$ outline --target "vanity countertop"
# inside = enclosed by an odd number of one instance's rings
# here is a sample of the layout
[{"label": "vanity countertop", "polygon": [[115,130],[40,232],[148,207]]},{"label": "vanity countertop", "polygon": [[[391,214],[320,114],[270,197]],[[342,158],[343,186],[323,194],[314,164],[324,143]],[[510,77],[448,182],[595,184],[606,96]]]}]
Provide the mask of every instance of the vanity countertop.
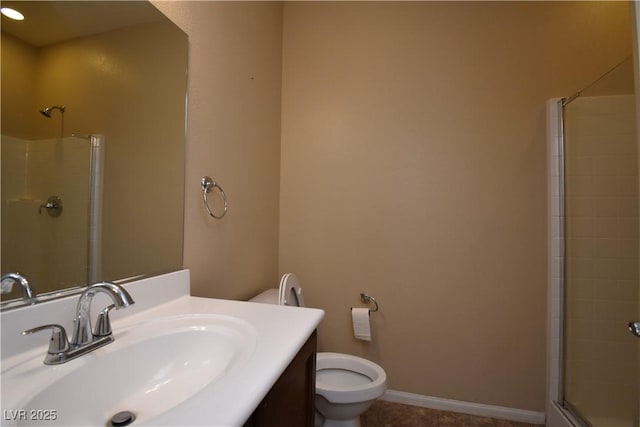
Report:
[{"label": "vanity countertop", "polygon": [[[182,315],[212,315],[233,319],[251,327],[252,351],[240,368],[208,385],[188,399],[147,422],[143,419],[132,425],[174,425],[241,426],[249,417],[318,325],[325,314],[322,310],[197,297],[187,295],[173,296],[168,301],[157,301],[155,305],[143,304],[127,316],[120,315],[128,310],[120,310],[112,322],[115,341],[104,349],[117,345],[119,333],[123,336],[137,324],[151,320],[176,317]],[[62,365],[46,366],[42,362],[46,349],[47,336],[38,333],[41,345],[3,359],[2,369],[3,411],[21,409],[20,405],[37,392],[35,381],[29,381],[30,376],[60,377],[65,369],[72,371],[74,363],[90,363],[89,359],[82,361],[85,356]],[[148,288],[126,285],[129,291],[137,303],[144,300]],[[42,324],[56,322],[39,316],[37,323]],[[56,375],[48,375],[56,371]]]}]

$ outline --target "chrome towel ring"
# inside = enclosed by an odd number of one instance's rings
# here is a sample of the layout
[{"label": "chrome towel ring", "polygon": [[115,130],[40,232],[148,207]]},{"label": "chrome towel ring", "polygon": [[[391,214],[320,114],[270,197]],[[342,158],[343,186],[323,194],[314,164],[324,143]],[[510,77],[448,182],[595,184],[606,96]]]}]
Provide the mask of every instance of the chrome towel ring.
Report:
[{"label": "chrome towel ring", "polygon": [[[208,176],[204,176],[201,180],[201,185],[203,192],[203,199],[204,205],[206,210],[210,216],[216,219],[221,219],[226,215],[228,208],[228,203],[226,195],[223,189],[218,183]],[[222,196],[224,205],[222,214],[216,215],[210,208],[208,204],[207,195],[213,188],[217,188]]]}]

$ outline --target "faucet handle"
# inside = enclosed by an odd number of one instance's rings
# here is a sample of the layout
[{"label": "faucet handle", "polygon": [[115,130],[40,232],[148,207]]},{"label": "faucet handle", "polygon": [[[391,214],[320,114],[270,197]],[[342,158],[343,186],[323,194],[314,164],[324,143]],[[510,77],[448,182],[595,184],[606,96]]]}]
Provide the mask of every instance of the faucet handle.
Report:
[{"label": "faucet handle", "polygon": [[69,350],[69,344],[66,333],[65,329],[61,325],[55,324],[48,324],[29,329],[22,332],[22,335],[28,335],[48,329],[52,329],[52,335],[50,341],[48,352],[50,354],[56,354],[66,352]]},{"label": "faucet handle", "polygon": [[108,336],[112,334],[112,329],[110,324],[109,311],[115,308],[115,304],[111,304],[102,310],[98,315],[95,328],[93,334],[96,337],[101,337]]}]

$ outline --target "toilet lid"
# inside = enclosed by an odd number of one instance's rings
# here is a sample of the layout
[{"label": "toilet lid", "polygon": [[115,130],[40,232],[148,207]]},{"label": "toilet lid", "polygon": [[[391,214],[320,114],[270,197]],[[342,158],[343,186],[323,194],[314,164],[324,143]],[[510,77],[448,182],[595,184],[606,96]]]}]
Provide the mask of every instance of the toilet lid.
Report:
[{"label": "toilet lid", "polygon": [[304,303],[300,286],[296,276],[292,273],[285,273],[281,279],[279,289],[279,304],[282,305],[304,307]]}]

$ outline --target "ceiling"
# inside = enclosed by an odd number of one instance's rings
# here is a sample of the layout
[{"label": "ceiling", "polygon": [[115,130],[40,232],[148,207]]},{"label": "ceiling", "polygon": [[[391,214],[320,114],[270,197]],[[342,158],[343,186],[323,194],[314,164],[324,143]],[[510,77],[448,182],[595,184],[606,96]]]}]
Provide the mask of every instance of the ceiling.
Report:
[{"label": "ceiling", "polygon": [[19,11],[25,15],[25,19],[21,21],[14,21],[2,15],[0,29],[4,32],[12,35],[35,47],[41,47],[62,42],[68,40],[105,32],[141,23],[150,22],[166,19],[156,8],[147,1],[1,1],[0,6],[5,7],[10,7]]}]

